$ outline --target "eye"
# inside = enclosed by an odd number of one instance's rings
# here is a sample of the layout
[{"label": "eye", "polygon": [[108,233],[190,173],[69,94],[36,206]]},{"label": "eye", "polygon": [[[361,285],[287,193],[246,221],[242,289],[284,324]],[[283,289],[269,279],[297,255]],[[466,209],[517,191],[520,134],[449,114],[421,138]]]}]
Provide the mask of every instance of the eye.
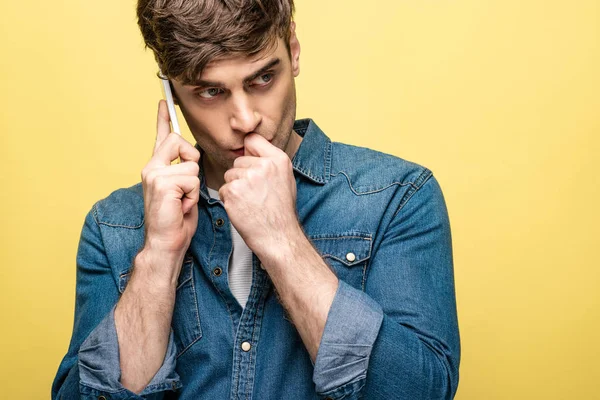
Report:
[{"label": "eye", "polygon": [[271,73],[266,73],[254,79],[251,83],[253,85],[264,86],[271,82],[273,78],[273,74]]},{"label": "eye", "polygon": [[216,88],[208,88],[198,92],[198,95],[203,98],[210,99],[215,97],[219,94],[223,92],[222,89]]}]

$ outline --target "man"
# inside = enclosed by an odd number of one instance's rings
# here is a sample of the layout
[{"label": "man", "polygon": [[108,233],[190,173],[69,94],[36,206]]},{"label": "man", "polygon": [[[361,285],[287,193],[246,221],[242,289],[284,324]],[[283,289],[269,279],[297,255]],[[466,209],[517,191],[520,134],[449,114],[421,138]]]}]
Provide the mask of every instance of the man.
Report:
[{"label": "man", "polygon": [[460,348],[454,290],[450,230],[442,193],[430,170],[389,155],[330,141],[312,120],[295,121],[295,78],[299,73],[300,45],[295,33],[292,0],[180,1],[139,0],[138,19],[146,44],[153,50],[161,69],[169,77],[181,111],[197,143],[195,147],[170,131],[165,101],[159,103],[156,143],[151,161],[142,169],[142,183],[116,192],[95,204],[85,220],[78,252],[77,289],[74,330],[69,349],[61,364],[52,389],[53,398],[127,399],[144,398],[218,399],[320,399],[450,399],[457,390]]}]

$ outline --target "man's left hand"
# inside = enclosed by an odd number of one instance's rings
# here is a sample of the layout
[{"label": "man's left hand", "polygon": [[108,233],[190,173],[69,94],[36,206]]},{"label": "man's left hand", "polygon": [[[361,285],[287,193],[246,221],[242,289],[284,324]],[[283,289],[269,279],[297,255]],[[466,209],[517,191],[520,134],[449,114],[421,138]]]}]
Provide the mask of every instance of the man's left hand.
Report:
[{"label": "man's left hand", "polygon": [[225,183],[218,192],[231,222],[238,231],[250,249],[260,257],[288,245],[291,238],[302,231],[296,215],[296,185],[291,161],[288,155],[258,134],[248,134],[244,139],[245,154],[234,161],[233,167],[224,174]]}]

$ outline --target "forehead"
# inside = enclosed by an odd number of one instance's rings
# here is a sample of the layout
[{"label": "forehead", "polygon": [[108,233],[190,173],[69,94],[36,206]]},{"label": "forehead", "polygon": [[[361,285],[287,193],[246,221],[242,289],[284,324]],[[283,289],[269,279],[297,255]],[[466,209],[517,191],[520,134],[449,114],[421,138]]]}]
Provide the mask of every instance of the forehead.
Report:
[{"label": "forehead", "polygon": [[215,59],[208,63],[204,68],[198,80],[215,80],[224,81],[228,76],[230,81],[234,78],[242,79],[262,67],[274,58],[278,58],[283,61],[286,59],[287,49],[282,38],[278,38],[275,43],[256,55],[251,56],[240,54],[235,54]]}]

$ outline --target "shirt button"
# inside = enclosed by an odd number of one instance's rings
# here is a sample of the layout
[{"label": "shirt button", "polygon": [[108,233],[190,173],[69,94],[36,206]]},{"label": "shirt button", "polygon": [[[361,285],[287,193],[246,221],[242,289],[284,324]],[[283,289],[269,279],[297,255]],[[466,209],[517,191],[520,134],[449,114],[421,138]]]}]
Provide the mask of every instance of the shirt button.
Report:
[{"label": "shirt button", "polygon": [[241,345],[242,350],[246,352],[248,352],[251,348],[251,344],[248,342],[243,342]]},{"label": "shirt button", "polygon": [[101,395],[96,399],[101,400],[107,400],[105,396]]},{"label": "shirt button", "polygon": [[224,224],[224,220],[221,218],[220,218],[216,220],[216,226],[219,227],[223,226]]},{"label": "shirt button", "polygon": [[346,254],[346,257],[347,261],[351,262],[355,261],[356,257],[354,253],[350,252]]},{"label": "shirt button", "polygon": [[213,270],[213,274],[216,276],[220,276],[222,273],[222,269],[219,267],[218,267]]}]

